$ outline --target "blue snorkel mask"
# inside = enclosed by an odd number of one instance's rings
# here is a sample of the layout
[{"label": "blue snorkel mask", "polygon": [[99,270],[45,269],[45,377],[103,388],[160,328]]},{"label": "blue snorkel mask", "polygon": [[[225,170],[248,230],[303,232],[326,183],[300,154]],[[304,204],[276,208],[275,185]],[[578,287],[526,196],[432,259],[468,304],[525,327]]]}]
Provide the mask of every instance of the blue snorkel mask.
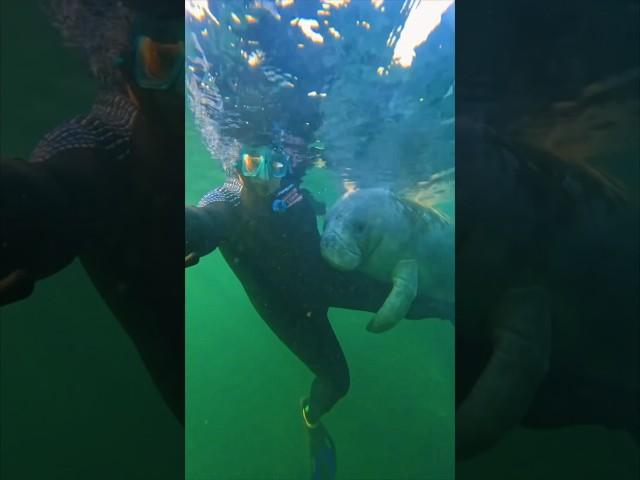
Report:
[{"label": "blue snorkel mask", "polygon": [[271,146],[251,147],[244,148],[240,153],[240,157],[238,161],[237,167],[241,172],[244,177],[254,177],[266,180],[273,178],[282,178],[291,172],[291,164],[290,157],[279,147],[272,145]]}]

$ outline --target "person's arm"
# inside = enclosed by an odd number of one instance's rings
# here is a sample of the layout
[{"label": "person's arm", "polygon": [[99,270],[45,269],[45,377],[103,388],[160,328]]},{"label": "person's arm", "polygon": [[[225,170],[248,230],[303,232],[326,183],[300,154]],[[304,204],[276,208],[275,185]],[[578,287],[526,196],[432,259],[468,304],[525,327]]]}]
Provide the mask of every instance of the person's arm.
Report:
[{"label": "person's arm", "polygon": [[[21,159],[0,159],[0,305],[14,302],[29,296],[36,280],[56,273],[71,262],[78,252],[82,237],[78,223],[79,213],[85,209],[74,204],[74,196],[56,174],[62,174],[78,160],[82,160],[84,169],[92,162],[87,159],[86,151],[65,152],[65,158],[54,165],[50,163],[29,163]],[[90,201],[84,205],[89,208]]]},{"label": "person's arm", "polygon": [[324,202],[317,200],[309,190],[301,187],[300,191],[309,202],[313,208],[314,211],[317,216],[324,216],[326,213],[326,205]]},{"label": "person's arm", "polygon": [[200,257],[204,256],[214,251],[225,237],[229,229],[229,214],[232,206],[225,202],[215,202],[201,207],[191,206],[185,207],[185,267],[189,267],[198,263]]}]

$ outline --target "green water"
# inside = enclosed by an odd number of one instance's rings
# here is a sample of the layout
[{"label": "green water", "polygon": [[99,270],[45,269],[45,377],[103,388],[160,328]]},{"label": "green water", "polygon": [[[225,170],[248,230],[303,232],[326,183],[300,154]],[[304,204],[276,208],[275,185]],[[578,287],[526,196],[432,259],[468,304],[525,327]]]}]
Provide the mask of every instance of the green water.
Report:
[{"label": "green water", "polygon": [[[309,476],[309,460],[298,402],[308,391],[312,376],[305,366],[285,348],[255,312],[241,286],[217,250],[186,273],[187,368],[187,426],[186,430],[187,476],[188,480],[233,479],[300,479]],[[441,321],[404,321],[396,328],[382,335],[369,334],[364,328],[371,314],[332,308],[330,319],[344,350],[351,372],[351,390],[325,418],[324,422],[336,442],[339,479],[453,479],[454,400],[453,326]],[[193,204],[205,193],[223,181],[222,173],[203,147],[195,130],[187,118],[186,202]],[[303,184],[330,206],[340,193],[324,170],[315,169]]]}]

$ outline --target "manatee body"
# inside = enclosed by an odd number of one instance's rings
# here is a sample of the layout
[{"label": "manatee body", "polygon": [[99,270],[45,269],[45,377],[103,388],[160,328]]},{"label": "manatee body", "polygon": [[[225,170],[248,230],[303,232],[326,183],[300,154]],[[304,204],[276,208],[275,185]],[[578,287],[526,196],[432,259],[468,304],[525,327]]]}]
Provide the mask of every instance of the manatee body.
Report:
[{"label": "manatee body", "polygon": [[454,294],[454,225],[435,210],[405,201],[386,189],[374,188],[358,190],[346,195],[332,207],[327,216],[321,242],[321,254],[333,267],[343,270],[358,270],[379,280],[393,285],[388,298],[367,327],[369,331],[378,332],[386,331],[396,325],[406,314],[417,295],[424,295],[441,302],[452,302]]},{"label": "manatee body", "polygon": [[639,307],[638,300],[638,209],[609,180],[585,167],[571,164],[528,146],[505,141],[486,127],[458,121],[456,131],[456,437],[458,459],[471,456],[491,446],[516,425],[545,428],[581,424],[595,424],[626,430],[637,436],[640,411],[638,400]]}]

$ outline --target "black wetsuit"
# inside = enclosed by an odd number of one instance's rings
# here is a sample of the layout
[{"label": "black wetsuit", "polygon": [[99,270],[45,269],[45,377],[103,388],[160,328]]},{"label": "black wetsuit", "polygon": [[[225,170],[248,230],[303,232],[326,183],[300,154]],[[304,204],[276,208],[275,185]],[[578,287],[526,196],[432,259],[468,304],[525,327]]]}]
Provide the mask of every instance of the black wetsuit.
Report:
[{"label": "black wetsuit", "polygon": [[[231,178],[222,186],[204,196],[197,207],[186,207],[186,250],[202,256],[219,247],[223,256],[240,281],[257,311],[273,331],[297,357],[301,359],[315,375],[309,400],[312,422],[328,411],[348,390],[350,381],[348,367],[342,350],[328,319],[327,313],[330,306],[372,311],[377,311],[392,288],[356,272],[340,272],[330,267],[321,256],[314,201],[309,194],[292,183],[267,200],[252,194],[236,179]],[[433,306],[421,301],[415,303],[409,318],[424,318]],[[295,199],[297,194],[302,198],[284,211],[274,211],[274,203],[283,198]]]},{"label": "black wetsuit", "polygon": [[[102,93],[90,111],[56,128],[40,142],[29,162],[4,159],[0,165],[0,227],[0,280],[17,269],[27,270],[35,280],[56,273],[78,256],[96,288],[134,342],[163,397],[179,420],[184,422],[184,380],[183,263],[179,253],[183,248],[183,182],[182,173],[183,141],[164,134],[163,141],[153,145],[135,135],[140,113],[126,96],[116,93]],[[15,300],[2,298],[0,303]],[[156,134],[144,138],[157,138]]]}]

